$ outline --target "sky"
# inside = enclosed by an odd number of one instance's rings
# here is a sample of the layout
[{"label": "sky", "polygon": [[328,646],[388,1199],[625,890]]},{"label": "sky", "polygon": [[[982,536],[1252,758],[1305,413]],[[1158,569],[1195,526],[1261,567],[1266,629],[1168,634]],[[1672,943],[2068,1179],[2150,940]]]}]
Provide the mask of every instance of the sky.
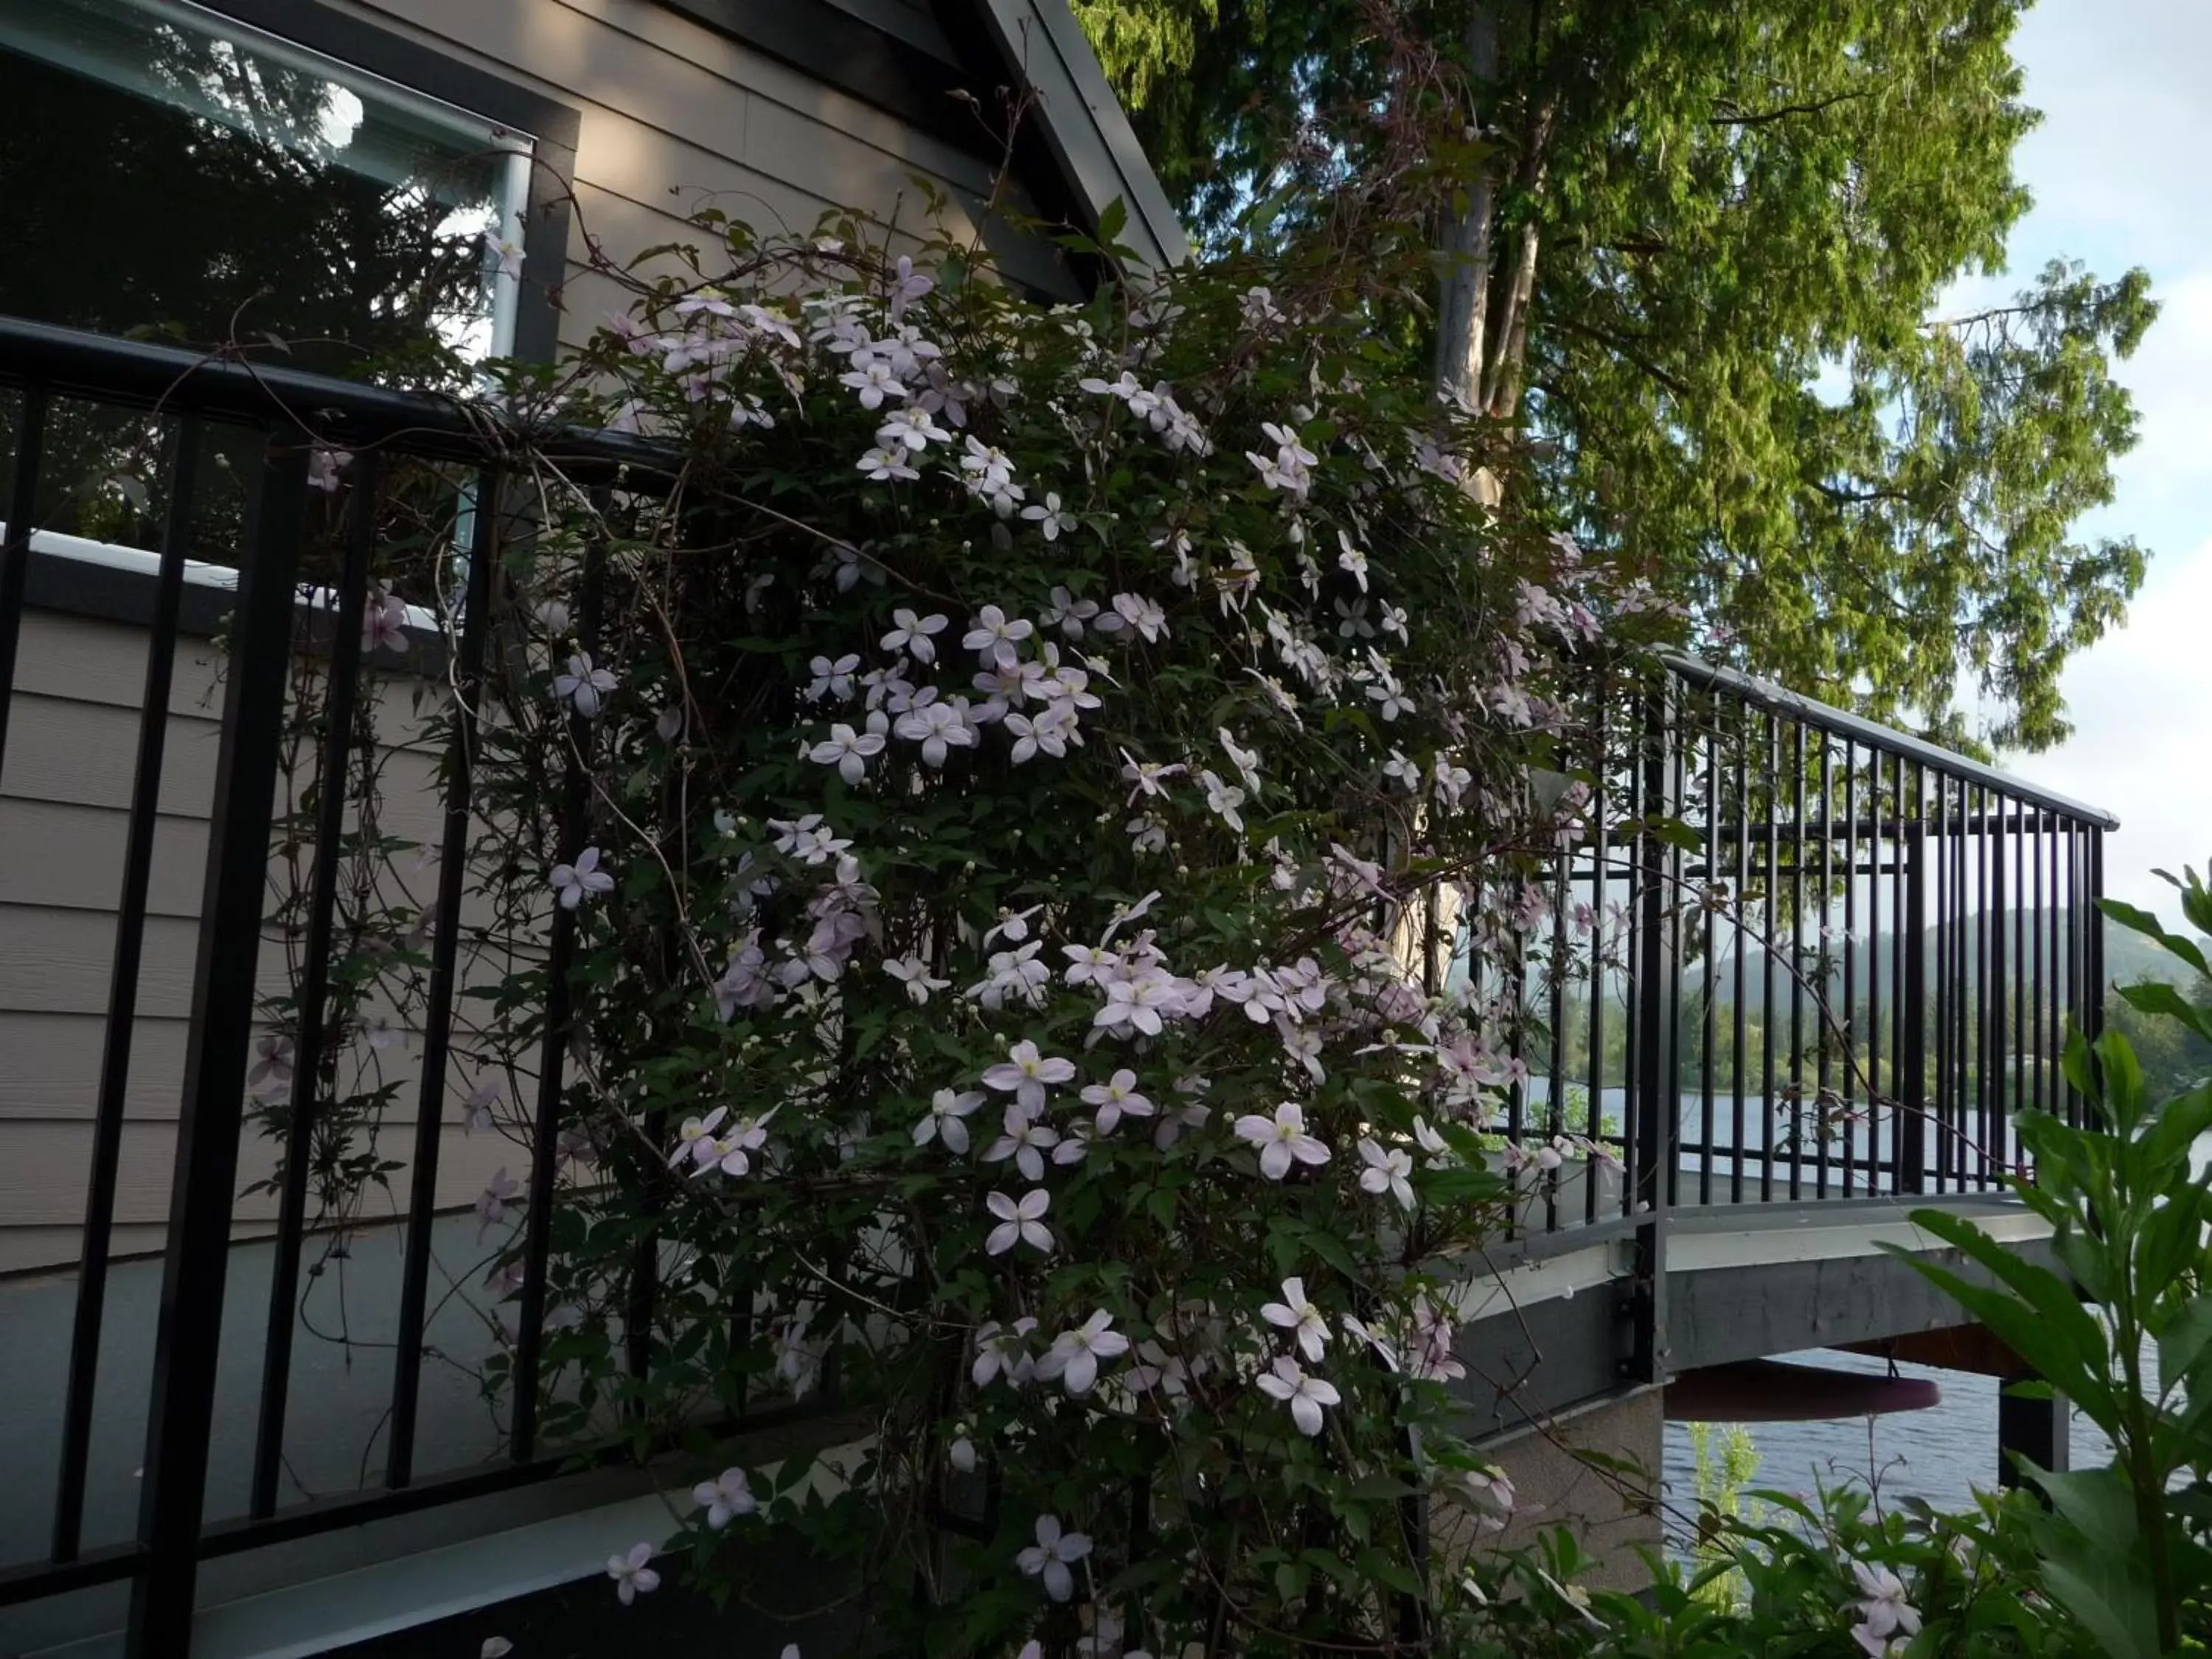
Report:
[{"label": "sky", "polygon": [[2077,258],[2106,280],[2136,264],[2148,269],[2162,313],[2132,359],[2117,368],[2139,408],[2140,444],[2116,465],[2117,497],[2079,527],[2088,534],[2134,535],[2154,556],[2125,625],[2068,663],[2061,683],[2075,734],[2058,749],[2002,757],[2006,769],[2116,814],[2122,828],[2106,841],[2106,888],[2112,895],[2179,917],[2171,890],[2149,872],[2212,861],[2212,104],[2204,77],[2212,60],[2212,3],[2205,0],[2039,0],[2014,40],[2028,100],[2045,118],[2016,154],[2016,169],[2036,200],[2009,240],[2009,276],[2023,283],[2051,257]]}]

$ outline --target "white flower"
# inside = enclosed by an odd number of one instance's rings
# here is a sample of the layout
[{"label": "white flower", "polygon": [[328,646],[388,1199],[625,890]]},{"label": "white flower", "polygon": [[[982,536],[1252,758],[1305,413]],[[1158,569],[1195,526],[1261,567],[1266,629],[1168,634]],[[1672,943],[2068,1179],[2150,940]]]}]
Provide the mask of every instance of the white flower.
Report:
[{"label": "white flower", "polygon": [[1504,1471],[1492,1465],[1483,1468],[1461,1471],[1448,1486],[1449,1493],[1474,1514],[1485,1531],[1500,1532],[1511,1519],[1518,1502],[1513,1482]]},{"label": "white flower", "polygon": [[750,1490],[747,1475],[742,1468],[733,1467],[726,1469],[713,1480],[697,1484],[693,1490],[694,1501],[707,1509],[706,1523],[710,1529],[722,1529],[733,1517],[753,1514],[757,1509],[757,1500]]},{"label": "white flower", "polygon": [[1418,791],[1423,781],[1423,772],[1419,763],[1409,759],[1396,749],[1393,749],[1389,757],[1382,769],[1385,775],[1399,782],[1409,791]]},{"label": "white flower", "polygon": [[1283,1302],[1262,1304],[1261,1316],[1268,1323],[1291,1331],[1300,1351],[1312,1362],[1321,1361],[1330,1334],[1323,1312],[1306,1297],[1302,1278],[1293,1277],[1282,1281]]},{"label": "white flower", "polygon": [[954,1439],[948,1448],[948,1460],[953,1469],[964,1474],[972,1474],[976,1468],[978,1461],[976,1450],[972,1439],[963,1435]]},{"label": "white flower", "polygon": [[627,1555],[613,1555],[607,1559],[607,1574],[617,1583],[618,1598],[624,1606],[631,1605],[637,1595],[654,1591],[660,1583],[659,1575],[650,1565],[654,1551],[649,1543],[641,1541],[633,1547]]},{"label": "white flower", "polygon": [[1016,1103],[1027,1115],[1041,1114],[1045,1108],[1047,1085],[1071,1081],[1077,1073],[1073,1062],[1062,1057],[1042,1056],[1033,1041],[1024,1040],[1009,1048],[1007,1060],[987,1069],[981,1080],[991,1089],[1015,1094]]},{"label": "white flower", "polygon": [[884,971],[902,981],[911,1001],[917,1005],[927,1005],[932,992],[948,988],[951,981],[930,975],[927,963],[919,957],[908,956],[884,963]]},{"label": "white flower", "polygon": [[1364,1190],[1379,1195],[1389,1192],[1408,1212],[1415,1208],[1415,1197],[1408,1178],[1413,1169],[1411,1157],[1398,1147],[1386,1151],[1370,1138],[1362,1137],[1358,1146],[1366,1167],[1360,1173],[1359,1184]]},{"label": "white flower", "polygon": [[910,463],[908,451],[896,443],[869,448],[855,465],[872,481],[886,481],[895,479],[916,480],[921,475]]},{"label": "white flower", "polygon": [[1060,1377],[1067,1393],[1073,1396],[1087,1393],[1096,1382],[1100,1360],[1119,1357],[1130,1348],[1127,1337],[1110,1329],[1111,1314],[1102,1309],[1093,1313],[1082,1327],[1060,1334],[1047,1353],[1038,1359],[1036,1369],[1038,1378],[1048,1381]]},{"label": "white flower", "polygon": [[479,1659],[506,1659],[513,1651],[513,1643],[504,1637],[495,1635],[485,1638],[480,1646]]},{"label": "white flower", "polygon": [[480,1219],[480,1241],[487,1230],[506,1218],[510,1206],[521,1196],[522,1189],[501,1165],[480,1192],[474,1208]]},{"label": "white flower", "polygon": [[1850,1565],[1863,1599],[1856,1603],[1863,1621],[1851,1634],[1869,1654],[1881,1655],[1889,1638],[1899,1633],[1910,1638],[1922,1628],[1919,1612],[1906,1602],[1905,1585],[1890,1568],[1852,1561]]},{"label": "white flower", "polygon": [[930,664],[935,658],[935,647],[932,636],[945,629],[949,620],[940,613],[921,617],[912,609],[902,607],[893,611],[894,629],[882,637],[879,646],[886,651],[905,650],[919,661]]},{"label": "white flower", "polygon": [[397,596],[377,588],[368,594],[363,617],[362,647],[364,654],[385,649],[404,654],[410,647],[404,627],[407,607]]},{"label": "white flower", "polygon": [[835,765],[848,785],[857,785],[863,781],[867,759],[883,752],[887,739],[877,732],[857,733],[851,725],[837,723],[832,725],[830,738],[813,745],[808,751],[810,759],[820,764]]},{"label": "white flower", "polygon": [[810,670],[813,678],[803,695],[811,702],[827,696],[840,702],[848,701],[853,695],[854,673],[859,670],[860,659],[857,653],[848,653],[833,661],[826,656],[816,656],[811,660]]},{"label": "white flower", "polygon": [[1034,624],[1025,618],[1008,617],[999,605],[987,605],[977,613],[963,641],[963,648],[976,652],[982,666],[1012,667],[1018,659],[1017,645],[1034,635]]},{"label": "white flower", "polygon": [[887,364],[878,360],[872,360],[866,367],[838,376],[842,384],[856,389],[857,398],[863,408],[872,410],[880,408],[887,398],[905,398],[908,394],[908,390]]},{"label": "white flower", "polygon": [[1063,1533],[1059,1518],[1050,1514],[1039,1516],[1035,1524],[1036,1546],[1021,1550],[1017,1558],[1018,1567],[1027,1576],[1042,1577],[1047,1594],[1054,1601],[1066,1601],[1073,1595],[1073,1579],[1068,1565],[1091,1553],[1091,1541],[1085,1534]]},{"label": "white flower", "polygon": [[1257,749],[1248,750],[1240,746],[1234,736],[1226,727],[1218,728],[1218,737],[1225,754],[1238,772],[1244,788],[1252,794],[1256,794],[1261,787],[1258,770],[1261,757]]},{"label": "white flower", "polygon": [[1127,804],[1133,805],[1141,795],[1165,799],[1164,779],[1187,772],[1188,768],[1183,763],[1166,763],[1136,761],[1125,748],[1121,751],[1125,763],[1121,775],[1123,781],[1131,785]]},{"label": "white flower", "polygon": [[1114,611],[1127,626],[1134,628],[1147,641],[1155,643],[1169,632],[1164,609],[1154,601],[1133,593],[1124,592],[1114,596],[1112,602]]},{"label": "white flower", "polygon": [[1002,1162],[1012,1158],[1019,1172],[1034,1182],[1043,1179],[1042,1153],[1059,1145],[1059,1133],[1036,1121],[1017,1103],[1008,1103],[1003,1118],[1004,1133],[982,1153],[982,1162]]},{"label": "white flower", "polygon": [[618,682],[611,672],[594,666],[590,653],[580,653],[567,659],[567,672],[554,678],[553,691],[556,698],[572,702],[577,713],[587,719],[595,718],[602,712],[605,695],[616,690]]},{"label": "white flower", "polygon": [[1368,590],[1367,580],[1369,568],[1367,558],[1364,553],[1352,547],[1344,532],[1339,531],[1340,550],[1338,563],[1339,568],[1353,576],[1361,592],[1365,593]]},{"label": "white flower", "polygon": [[1073,514],[1062,510],[1060,497],[1055,493],[1048,491],[1042,504],[1033,503],[1021,509],[1021,515],[1024,520],[1037,522],[1045,541],[1054,542],[1062,532],[1072,532],[1079,527],[1079,520]]},{"label": "white flower", "polygon": [[877,430],[878,443],[918,453],[931,441],[951,443],[953,433],[938,425],[929,410],[916,409],[904,409],[892,413]]},{"label": "white flower", "polygon": [[307,482],[309,488],[335,495],[339,486],[341,471],[353,459],[351,453],[319,445],[311,451],[308,462]]},{"label": "white flower", "polygon": [[897,260],[892,274],[892,283],[888,298],[890,313],[895,319],[904,313],[911,303],[927,296],[935,287],[934,279],[916,270],[909,256],[902,255]]},{"label": "white flower", "polygon": [[612,890],[615,882],[611,873],[599,868],[600,854],[596,846],[584,848],[573,866],[567,863],[556,864],[549,873],[549,884],[556,892],[557,902],[563,909],[576,909],[586,897]]},{"label": "white flower", "polygon": [[1101,1134],[1111,1133],[1123,1115],[1146,1118],[1155,1115],[1157,1109],[1151,1100],[1137,1091],[1135,1073],[1123,1067],[1116,1071],[1107,1084],[1086,1085],[1079,1096],[1084,1103],[1095,1108],[1097,1129]]},{"label": "white flower", "polygon": [[996,1255],[1011,1251],[1018,1243],[1025,1243],[1039,1251],[1049,1254],[1054,1246],[1052,1234],[1042,1219],[1050,1206],[1050,1194],[1040,1187],[1024,1194],[1018,1202],[996,1190],[986,1195],[987,1208],[1001,1223],[987,1237],[986,1254]]},{"label": "white flower", "polygon": [[1034,1378],[1035,1364],[1025,1346],[1027,1337],[1037,1328],[1035,1317],[1023,1316],[1004,1329],[997,1321],[987,1322],[976,1332],[977,1353],[970,1371],[975,1386],[981,1389],[1002,1375],[1012,1387],[1023,1387]]},{"label": "white flower", "polygon": [[1323,1425],[1323,1407],[1340,1403],[1341,1395],[1333,1384],[1306,1372],[1296,1361],[1285,1357],[1273,1360],[1271,1370],[1255,1378],[1256,1387],[1273,1398],[1287,1403],[1297,1431],[1310,1437],[1319,1436]]},{"label": "white flower", "polygon": [[1242,788],[1229,785],[1209,769],[1200,773],[1200,781],[1206,792],[1207,808],[1233,830],[1242,834],[1245,827],[1239,810],[1247,798]]},{"label": "white flower", "polygon": [[1106,984],[1106,1002],[1094,1017],[1093,1028],[1127,1035],[1134,1031],[1156,1036],[1163,1031],[1163,1013],[1177,1012],[1182,997],[1170,976],[1155,973],[1141,978],[1113,980]]},{"label": "white flower", "polygon": [[488,229],[483,234],[486,250],[496,264],[501,276],[511,282],[520,282],[526,254],[523,228],[519,215],[511,215],[505,226],[496,230]]},{"label": "white flower", "polygon": [[1059,628],[1065,637],[1071,640],[1082,638],[1085,623],[1098,616],[1100,608],[1097,602],[1088,599],[1076,599],[1066,586],[1055,586],[1051,591],[1049,604],[1043,617],[1046,626]]},{"label": "white flower", "polygon": [[933,1097],[931,1114],[917,1121],[912,1133],[916,1146],[927,1145],[933,1139],[940,1140],[948,1152],[965,1155],[971,1145],[964,1118],[983,1105],[986,1097],[978,1091],[957,1092],[948,1088],[937,1090]]},{"label": "white flower", "polygon": [[1281,1181],[1296,1162],[1316,1166],[1328,1160],[1331,1152],[1324,1144],[1306,1133],[1301,1104],[1294,1101],[1279,1103],[1272,1118],[1254,1114],[1239,1117],[1232,1127],[1237,1137],[1259,1146],[1261,1171],[1269,1180]]},{"label": "white flower", "polygon": [[975,747],[977,737],[958,706],[933,701],[925,704],[918,702],[900,717],[893,729],[899,737],[921,744],[922,760],[932,768],[942,768],[947,761],[950,747]]}]

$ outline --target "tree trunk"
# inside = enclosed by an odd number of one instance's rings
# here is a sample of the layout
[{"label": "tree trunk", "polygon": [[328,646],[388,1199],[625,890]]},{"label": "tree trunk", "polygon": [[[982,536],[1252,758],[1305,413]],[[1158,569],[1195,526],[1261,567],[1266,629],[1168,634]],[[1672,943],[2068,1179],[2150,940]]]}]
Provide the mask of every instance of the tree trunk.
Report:
[{"label": "tree trunk", "polygon": [[[1446,222],[1440,241],[1441,272],[1435,364],[1436,385],[1440,393],[1465,409],[1480,408],[1484,376],[1486,323],[1489,309],[1495,198],[1492,163],[1484,157],[1466,183],[1466,210]],[[1496,81],[1498,64],[1496,17],[1485,0],[1471,0],[1462,41],[1476,99],[1486,98]],[[1479,118],[1480,104],[1468,113],[1471,125]]]}]

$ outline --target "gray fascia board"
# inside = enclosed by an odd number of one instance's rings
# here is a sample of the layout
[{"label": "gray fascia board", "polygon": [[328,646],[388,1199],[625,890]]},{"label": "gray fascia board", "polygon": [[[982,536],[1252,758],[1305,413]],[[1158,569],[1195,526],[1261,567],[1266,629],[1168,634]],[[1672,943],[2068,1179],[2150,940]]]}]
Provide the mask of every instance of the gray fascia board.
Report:
[{"label": "gray fascia board", "polygon": [[1154,269],[1180,264],[1189,256],[1189,244],[1177,216],[1066,0],[975,0],[975,5],[1010,70],[1038,94],[1043,131],[1056,161],[1094,217],[1117,198],[1126,202],[1129,216],[1121,239]]}]

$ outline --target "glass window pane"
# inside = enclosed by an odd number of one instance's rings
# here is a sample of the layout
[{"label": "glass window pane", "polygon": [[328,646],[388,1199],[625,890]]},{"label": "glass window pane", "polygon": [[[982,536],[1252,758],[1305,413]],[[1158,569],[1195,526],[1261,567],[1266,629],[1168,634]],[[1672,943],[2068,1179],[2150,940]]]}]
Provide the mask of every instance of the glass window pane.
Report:
[{"label": "glass window pane", "polygon": [[508,345],[495,333],[513,307],[500,305],[483,234],[514,213],[513,155],[527,140],[171,1],[156,9],[134,0],[0,0],[0,215],[14,253],[0,265],[0,312],[115,333],[155,328],[200,344],[274,334],[288,343],[301,366],[357,375],[376,369],[419,380],[444,353],[476,360]]}]

